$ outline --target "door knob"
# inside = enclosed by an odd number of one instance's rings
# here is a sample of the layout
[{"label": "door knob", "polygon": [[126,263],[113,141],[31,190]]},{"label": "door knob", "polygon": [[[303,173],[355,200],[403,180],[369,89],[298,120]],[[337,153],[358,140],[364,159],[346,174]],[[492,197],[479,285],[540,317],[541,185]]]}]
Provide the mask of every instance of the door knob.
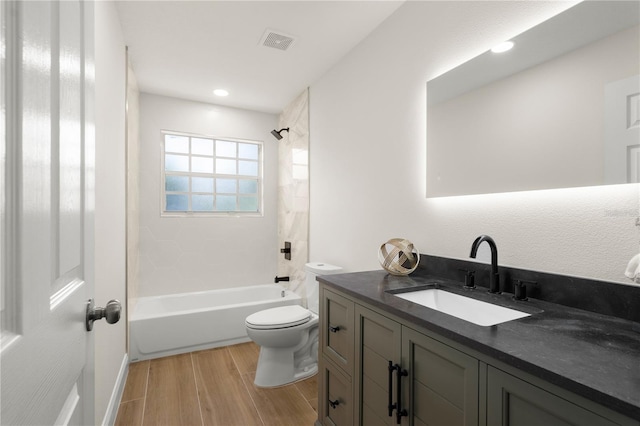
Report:
[{"label": "door knob", "polygon": [[102,318],[106,318],[107,323],[112,324],[116,323],[119,321],[121,314],[121,304],[117,299],[110,300],[104,308],[100,307],[94,307],[94,302],[92,298],[87,301],[86,318],[86,330],[91,331],[93,327],[93,322]]}]

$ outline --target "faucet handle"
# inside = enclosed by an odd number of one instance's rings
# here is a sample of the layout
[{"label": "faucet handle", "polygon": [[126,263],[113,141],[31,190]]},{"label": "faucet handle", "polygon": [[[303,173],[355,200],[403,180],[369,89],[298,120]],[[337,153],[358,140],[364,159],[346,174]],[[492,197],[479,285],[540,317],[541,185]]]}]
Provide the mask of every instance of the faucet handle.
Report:
[{"label": "faucet handle", "polygon": [[514,287],[514,293],[513,300],[524,301],[528,300],[527,293],[527,284],[535,285],[538,283],[534,281],[516,280]]},{"label": "faucet handle", "polygon": [[468,289],[475,289],[475,272],[476,271],[472,270],[458,269],[461,271],[465,273],[465,277],[464,286],[463,288]]}]

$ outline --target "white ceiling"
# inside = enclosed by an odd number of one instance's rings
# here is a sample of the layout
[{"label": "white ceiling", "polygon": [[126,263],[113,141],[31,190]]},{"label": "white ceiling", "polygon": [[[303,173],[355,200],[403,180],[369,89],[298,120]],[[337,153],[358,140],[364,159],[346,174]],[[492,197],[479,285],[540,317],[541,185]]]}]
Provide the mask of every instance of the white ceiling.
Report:
[{"label": "white ceiling", "polygon": [[[116,2],[126,44],[129,48],[130,59],[141,91],[192,100],[273,113],[278,113],[301,92],[321,76],[370,33],[402,4],[402,0],[382,1],[126,1]],[[294,44],[286,51],[261,46],[260,41],[267,28],[296,38]],[[214,96],[212,92],[215,88],[226,88],[231,94],[225,98]]]}]

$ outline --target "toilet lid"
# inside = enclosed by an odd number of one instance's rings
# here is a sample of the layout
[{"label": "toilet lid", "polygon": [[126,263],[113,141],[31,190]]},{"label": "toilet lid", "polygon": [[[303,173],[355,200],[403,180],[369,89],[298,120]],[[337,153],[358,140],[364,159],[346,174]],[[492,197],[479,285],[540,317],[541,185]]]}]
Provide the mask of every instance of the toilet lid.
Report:
[{"label": "toilet lid", "polygon": [[250,328],[265,329],[269,329],[291,327],[308,322],[311,316],[311,312],[299,305],[292,305],[288,306],[285,306],[263,310],[248,316],[246,319],[246,323]]}]

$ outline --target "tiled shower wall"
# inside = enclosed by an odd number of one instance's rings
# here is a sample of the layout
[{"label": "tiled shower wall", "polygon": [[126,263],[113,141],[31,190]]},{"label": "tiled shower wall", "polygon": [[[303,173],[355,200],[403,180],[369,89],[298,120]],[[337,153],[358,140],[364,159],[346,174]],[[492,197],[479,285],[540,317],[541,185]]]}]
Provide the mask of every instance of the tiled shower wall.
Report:
[{"label": "tiled shower wall", "polygon": [[285,240],[291,242],[291,260],[287,260],[281,253],[278,258],[278,276],[290,276],[289,288],[306,299],[304,266],[308,261],[309,193],[309,99],[307,89],[283,110],[279,119],[279,128],[289,128],[289,132],[282,132],[283,139],[279,141],[279,172],[278,195],[278,237],[279,247],[283,249]]}]

